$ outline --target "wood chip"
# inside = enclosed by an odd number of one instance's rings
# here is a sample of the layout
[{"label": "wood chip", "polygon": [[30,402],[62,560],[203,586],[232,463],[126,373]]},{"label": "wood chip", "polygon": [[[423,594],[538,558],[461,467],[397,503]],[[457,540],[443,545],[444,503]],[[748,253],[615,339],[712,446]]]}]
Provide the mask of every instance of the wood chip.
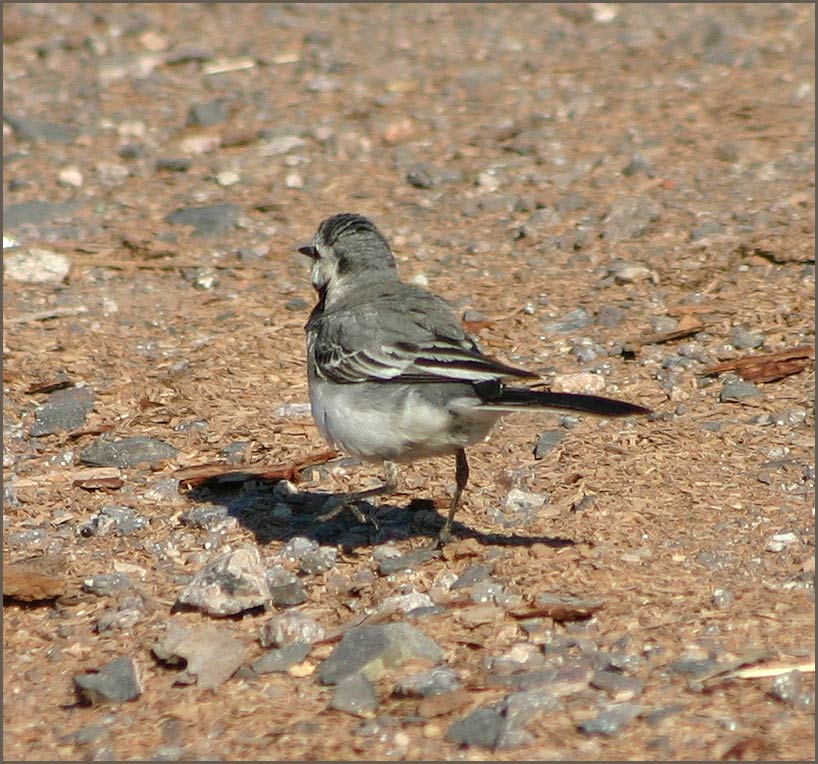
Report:
[{"label": "wood chip", "polygon": [[294,483],[299,482],[299,473],[308,467],[325,463],[336,457],[339,452],[332,450],[315,453],[290,464],[277,466],[255,465],[236,466],[219,463],[209,463],[181,468],[174,473],[174,477],[179,480],[182,487],[188,489],[210,482],[221,484],[240,483],[260,479],[276,482],[284,479]]},{"label": "wood chip", "polygon": [[37,602],[55,599],[65,594],[67,590],[67,584],[63,571],[65,563],[63,559],[50,556],[44,556],[39,558],[3,565],[3,597],[22,602]]},{"label": "wood chip", "polygon": [[537,617],[547,617],[557,621],[570,621],[588,618],[603,607],[603,602],[561,595],[541,595],[537,602],[525,607],[513,609],[509,611],[512,616],[519,619],[525,619]]},{"label": "wood chip", "polygon": [[705,376],[713,376],[724,372],[733,371],[745,380],[752,382],[773,382],[803,371],[814,361],[814,350],[812,346],[804,345],[793,349],[764,354],[746,356],[723,362],[707,368],[700,373]]},{"label": "wood chip", "polygon": [[424,698],[418,705],[418,715],[426,719],[444,715],[460,709],[472,702],[473,697],[472,693],[462,689],[442,693]]}]

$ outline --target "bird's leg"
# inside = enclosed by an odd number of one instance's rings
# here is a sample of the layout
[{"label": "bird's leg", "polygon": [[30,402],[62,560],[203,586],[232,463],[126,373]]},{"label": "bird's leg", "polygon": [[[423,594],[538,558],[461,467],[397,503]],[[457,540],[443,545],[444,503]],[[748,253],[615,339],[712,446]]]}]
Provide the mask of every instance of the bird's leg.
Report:
[{"label": "bird's leg", "polygon": [[359,506],[359,502],[384,494],[393,494],[398,488],[398,466],[392,461],[384,460],[383,464],[385,476],[384,484],[375,488],[348,494],[330,499],[331,507],[317,518],[317,522],[323,522],[333,518],[345,509],[349,509],[361,524],[370,524],[379,531],[379,525],[373,516],[365,514]]},{"label": "bird's leg", "polygon": [[465,450],[461,448],[456,453],[456,487],[454,495],[452,499],[447,517],[438,537],[438,546],[442,546],[452,540],[451,526],[469,477],[469,467],[466,455]]}]

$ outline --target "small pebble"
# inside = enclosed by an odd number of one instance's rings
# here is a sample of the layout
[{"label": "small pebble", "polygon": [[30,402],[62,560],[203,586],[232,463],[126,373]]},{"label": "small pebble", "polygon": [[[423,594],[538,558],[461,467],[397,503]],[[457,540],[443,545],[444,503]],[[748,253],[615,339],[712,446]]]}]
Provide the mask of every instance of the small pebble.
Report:
[{"label": "small pebble", "polygon": [[586,734],[610,736],[615,736],[626,726],[642,712],[641,706],[631,703],[623,703],[614,706],[610,706],[604,710],[596,717],[580,724],[579,728]]},{"label": "small pebble", "polygon": [[329,704],[331,708],[358,716],[367,717],[372,716],[377,709],[379,704],[373,687],[370,681],[360,674],[354,674],[339,681],[336,686]]}]

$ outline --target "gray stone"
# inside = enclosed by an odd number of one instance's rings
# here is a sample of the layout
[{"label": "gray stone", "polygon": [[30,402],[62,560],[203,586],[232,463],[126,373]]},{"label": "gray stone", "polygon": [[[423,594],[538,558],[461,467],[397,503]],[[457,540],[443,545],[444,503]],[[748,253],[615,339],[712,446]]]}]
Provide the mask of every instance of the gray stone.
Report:
[{"label": "gray stone", "polygon": [[591,680],[591,686],[595,688],[607,691],[615,700],[620,701],[630,700],[642,694],[644,690],[644,684],[636,678],[628,677],[617,671],[605,670],[598,670],[594,674]]},{"label": "gray stone", "polygon": [[758,398],[762,396],[761,392],[756,385],[739,379],[736,379],[725,382],[720,393],[720,402],[738,402]]},{"label": "gray stone", "polygon": [[35,410],[35,421],[30,431],[32,437],[39,437],[56,433],[62,431],[69,431],[77,429],[84,425],[88,414],[93,410],[94,402],[94,393],[90,387],[84,386],[58,390],[52,393],[46,402]]},{"label": "gray stone", "polygon": [[423,660],[433,665],[443,660],[443,650],[431,639],[409,624],[397,622],[384,625],[368,625],[356,627],[349,630],[327,659],[318,668],[318,679],[324,684],[336,684],[346,677],[359,673],[374,681],[411,660]]},{"label": "gray stone", "polygon": [[176,677],[176,684],[195,684],[202,689],[215,689],[229,679],[244,662],[247,650],[243,642],[235,638],[226,630],[212,626],[184,627],[175,622],[169,622],[166,636],[152,647],[152,651],[158,659],[171,665],[181,665],[185,667]]},{"label": "gray stone", "polygon": [[98,596],[109,596],[121,593],[130,589],[134,588],[134,583],[125,573],[119,572],[109,573],[95,575],[83,581],[83,589]]},{"label": "gray stone", "polygon": [[45,223],[49,223],[70,218],[82,205],[78,202],[56,202],[30,201],[8,206],[3,211],[3,226],[5,230],[15,231],[25,226],[38,226]]},{"label": "gray stone", "polygon": [[652,165],[644,156],[637,152],[631,158],[628,164],[623,168],[622,173],[625,177],[630,177],[640,173],[651,178],[655,176],[655,171]]},{"label": "gray stone", "polygon": [[273,646],[280,647],[295,642],[310,644],[317,642],[323,639],[325,635],[325,628],[311,617],[296,611],[292,611],[274,615],[262,625],[260,632],[260,639],[262,646]]},{"label": "gray stone", "polygon": [[718,236],[724,232],[724,226],[716,221],[705,221],[695,228],[690,233],[690,240],[694,242],[703,240],[713,236]]},{"label": "gray stone", "polygon": [[281,648],[270,650],[253,663],[252,670],[258,674],[285,672],[291,667],[303,662],[312,650],[311,645],[304,642],[293,642]]},{"label": "gray stone", "polygon": [[731,344],[736,348],[741,350],[754,349],[762,346],[766,336],[761,332],[748,330],[744,327],[739,326],[734,328],[731,334]]},{"label": "gray stone", "polygon": [[443,666],[413,674],[400,680],[395,687],[394,694],[399,697],[416,698],[423,698],[457,690],[462,688],[462,684],[458,678],[457,673],[449,667]]},{"label": "gray stone", "polygon": [[524,728],[540,715],[562,710],[564,706],[562,702],[547,691],[541,688],[511,694],[505,698],[502,704],[505,722],[495,746],[498,750],[518,747],[531,742],[533,736]]},{"label": "gray stone", "polygon": [[562,221],[560,213],[556,209],[547,207],[535,210],[521,228],[521,232],[524,237],[535,240],[541,240],[552,234]]},{"label": "gray stone", "polygon": [[77,135],[77,131],[74,127],[52,123],[36,118],[29,118],[4,116],[4,120],[10,125],[16,136],[24,140],[35,142],[57,143],[67,145],[73,143]]},{"label": "gray stone", "polygon": [[430,162],[418,162],[407,167],[406,176],[406,181],[415,188],[424,189],[428,189],[435,188],[448,183],[459,181],[462,177],[460,173],[434,164]]},{"label": "gray stone", "polygon": [[466,569],[452,584],[450,588],[454,590],[457,589],[471,587],[480,582],[486,579],[490,576],[491,570],[489,566],[481,564],[475,564]]},{"label": "gray stone", "polygon": [[616,735],[642,712],[641,705],[630,703],[623,703],[608,707],[594,718],[581,723],[578,727],[586,734],[610,736]]},{"label": "gray stone", "polygon": [[179,450],[160,440],[144,436],[136,436],[123,438],[117,440],[104,436],[99,438],[80,453],[80,459],[83,463],[94,466],[109,466],[121,468],[135,467],[144,463],[154,467],[164,461],[174,459]]},{"label": "gray stone", "polygon": [[448,742],[461,746],[495,749],[499,743],[506,724],[502,702],[490,706],[476,709],[465,717],[454,722],[447,732],[445,738]]},{"label": "gray stone", "polygon": [[99,514],[112,520],[116,531],[120,535],[128,535],[149,526],[149,522],[148,518],[138,515],[135,510],[129,507],[114,505],[105,505],[101,509]]},{"label": "gray stone", "polygon": [[292,607],[303,603],[308,599],[307,594],[301,581],[296,579],[288,583],[275,586],[270,585],[270,595],[272,604],[278,607]]},{"label": "gray stone", "polygon": [[192,164],[192,160],[187,157],[162,157],[157,158],[155,166],[157,171],[176,172],[187,172],[190,168]]},{"label": "gray stone", "polygon": [[144,602],[140,596],[128,596],[121,599],[116,608],[111,608],[103,612],[95,625],[95,629],[99,633],[121,630],[131,630],[144,616]]},{"label": "gray stone", "polygon": [[625,320],[627,316],[627,312],[623,309],[615,306],[602,306],[597,312],[595,319],[595,323],[606,328],[615,328],[621,325]]},{"label": "gray stone", "polygon": [[311,550],[302,555],[300,563],[300,571],[305,574],[310,575],[314,575],[328,571],[334,567],[337,557],[337,548],[330,546],[322,546]]},{"label": "gray stone", "polygon": [[616,242],[642,238],[647,232],[651,224],[660,218],[660,209],[656,203],[645,197],[626,196],[616,199],[604,221],[603,230],[603,238],[611,242]]},{"label": "gray stone", "polygon": [[264,605],[270,598],[265,569],[262,565],[257,547],[248,545],[212,560],[197,573],[179,596],[178,604],[190,606],[214,616],[228,616]]},{"label": "gray stone", "polygon": [[360,674],[355,674],[340,680],[335,688],[329,704],[330,708],[358,716],[371,717],[378,708],[378,700],[371,682],[364,676]]},{"label": "gray stone", "polygon": [[430,548],[425,548],[421,547],[401,556],[382,560],[378,565],[378,569],[381,574],[385,576],[401,571],[410,571],[426,562],[436,556],[437,552]]},{"label": "gray stone", "polygon": [[774,678],[768,693],[771,697],[780,702],[791,705],[795,704],[799,701],[803,684],[803,673],[796,669]]},{"label": "gray stone", "polygon": [[197,235],[206,236],[211,236],[227,232],[236,226],[241,212],[241,207],[234,204],[215,204],[182,208],[171,213],[164,218],[165,222],[176,225],[193,226]]},{"label": "gray stone", "polygon": [[578,308],[567,313],[563,316],[557,319],[543,322],[542,327],[542,331],[547,334],[558,333],[567,333],[574,332],[587,327],[593,324],[593,319],[589,312],[584,308]]},{"label": "gray stone", "polygon": [[121,657],[109,663],[93,673],[79,674],[73,677],[74,686],[80,701],[89,704],[96,705],[107,703],[134,700],[140,696],[143,690],[139,669],[131,657]]},{"label": "gray stone", "polygon": [[230,114],[229,104],[221,98],[210,102],[193,104],[190,108],[187,121],[188,125],[194,126],[207,127],[224,122],[229,118]]},{"label": "gray stone", "polygon": [[210,531],[222,530],[231,521],[235,522],[234,518],[229,517],[228,511],[226,507],[220,505],[210,504],[205,504],[191,509],[182,514],[180,518],[181,523],[189,527]]},{"label": "gray stone", "polygon": [[548,431],[541,435],[536,444],[534,451],[534,455],[535,459],[542,459],[562,442],[565,437],[565,433],[561,431]]},{"label": "gray stone", "polygon": [[675,673],[687,675],[695,679],[705,677],[710,675],[719,668],[716,660],[708,658],[682,658],[670,664],[670,669]]}]

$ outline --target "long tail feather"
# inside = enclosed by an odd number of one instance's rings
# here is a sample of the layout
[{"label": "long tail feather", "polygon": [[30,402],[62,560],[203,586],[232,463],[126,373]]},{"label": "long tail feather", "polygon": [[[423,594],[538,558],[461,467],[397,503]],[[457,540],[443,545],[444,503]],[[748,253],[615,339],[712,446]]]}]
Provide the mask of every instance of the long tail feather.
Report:
[{"label": "long tail feather", "polygon": [[523,388],[503,387],[497,399],[486,402],[489,407],[496,405],[500,408],[545,408],[581,412],[601,416],[616,417],[651,414],[651,410],[642,406],[604,397],[592,395],[534,390]]}]

